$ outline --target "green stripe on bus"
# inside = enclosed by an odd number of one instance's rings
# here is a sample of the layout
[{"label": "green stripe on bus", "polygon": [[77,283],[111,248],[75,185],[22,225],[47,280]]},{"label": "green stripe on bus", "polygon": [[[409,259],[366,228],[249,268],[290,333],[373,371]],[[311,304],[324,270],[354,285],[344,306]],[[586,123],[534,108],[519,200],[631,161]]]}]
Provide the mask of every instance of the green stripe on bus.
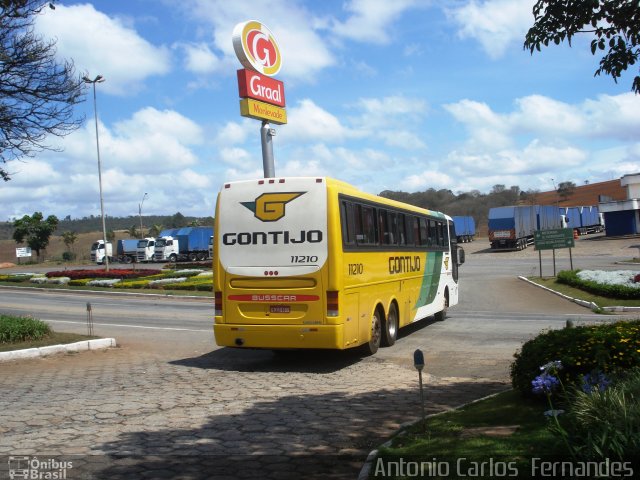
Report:
[{"label": "green stripe on bus", "polygon": [[419,297],[414,308],[418,308],[426,305],[432,303],[436,296],[440,279],[442,262],[443,252],[430,252],[426,254],[426,263]]}]

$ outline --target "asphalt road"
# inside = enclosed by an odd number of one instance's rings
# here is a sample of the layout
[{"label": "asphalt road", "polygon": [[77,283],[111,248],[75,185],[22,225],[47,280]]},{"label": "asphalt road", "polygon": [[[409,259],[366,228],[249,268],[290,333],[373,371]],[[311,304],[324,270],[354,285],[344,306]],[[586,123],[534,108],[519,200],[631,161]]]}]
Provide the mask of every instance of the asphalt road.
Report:
[{"label": "asphalt road", "polygon": [[[0,311],[32,315],[49,322],[59,331],[86,332],[87,302],[91,303],[96,334],[116,337],[120,348],[0,364],[0,479],[7,464],[1,455],[61,459],[60,455],[73,455],[74,468],[66,478],[275,478],[355,478],[368,452],[388,438],[402,423],[418,419],[420,410],[416,372],[412,364],[414,349],[422,349],[426,359],[427,413],[442,411],[508,387],[508,368],[514,353],[522,343],[546,328],[563,328],[568,318],[577,323],[614,321],[620,317],[595,315],[588,310],[517,279],[517,275],[536,275],[539,255],[531,250],[519,252],[489,252],[484,242],[466,244],[467,262],[461,269],[461,303],[449,310],[449,318],[441,323],[429,318],[403,329],[396,344],[368,358],[353,352],[302,352],[282,357],[267,351],[250,351],[215,347],[211,325],[212,299],[196,299],[54,292],[0,288]],[[584,240],[573,251],[574,264],[582,268],[620,269],[616,262],[634,256],[624,241]],[[568,263],[568,252],[558,252],[558,263]],[[546,253],[544,268],[552,269],[550,253]]]}]

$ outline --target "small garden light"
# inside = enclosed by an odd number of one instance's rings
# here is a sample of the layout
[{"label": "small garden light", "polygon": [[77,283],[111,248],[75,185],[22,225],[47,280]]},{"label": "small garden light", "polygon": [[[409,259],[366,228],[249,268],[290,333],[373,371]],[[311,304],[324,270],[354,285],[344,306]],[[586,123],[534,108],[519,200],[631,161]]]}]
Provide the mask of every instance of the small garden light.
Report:
[{"label": "small garden light", "polygon": [[418,370],[419,374],[420,395],[421,399],[422,417],[423,431],[426,431],[426,425],[425,406],[423,386],[422,375],[422,371],[425,365],[424,356],[420,349],[416,349],[414,353],[414,367]]}]

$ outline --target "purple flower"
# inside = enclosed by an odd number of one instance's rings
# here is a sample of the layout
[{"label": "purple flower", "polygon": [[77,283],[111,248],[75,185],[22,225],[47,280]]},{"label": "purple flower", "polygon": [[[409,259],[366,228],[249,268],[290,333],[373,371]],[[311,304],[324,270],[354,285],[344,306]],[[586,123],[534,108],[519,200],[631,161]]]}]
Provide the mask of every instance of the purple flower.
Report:
[{"label": "purple flower", "polygon": [[544,393],[545,394],[549,394],[553,392],[560,384],[558,378],[545,372],[537,377],[532,381],[533,393],[538,394]]},{"label": "purple flower", "polygon": [[603,391],[609,386],[611,382],[606,375],[602,372],[589,373],[583,376],[582,387],[583,392],[587,393],[591,393],[594,391]]}]

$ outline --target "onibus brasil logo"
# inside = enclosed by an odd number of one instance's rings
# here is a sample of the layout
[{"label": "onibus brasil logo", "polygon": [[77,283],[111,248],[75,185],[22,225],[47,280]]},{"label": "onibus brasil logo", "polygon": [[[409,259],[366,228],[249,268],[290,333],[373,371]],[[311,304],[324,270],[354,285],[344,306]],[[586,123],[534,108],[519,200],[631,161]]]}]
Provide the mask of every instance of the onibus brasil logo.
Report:
[{"label": "onibus brasil logo", "polygon": [[241,202],[241,204],[254,213],[255,217],[264,222],[273,222],[285,217],[285,205],[307,192],[281,192],[279,193],[265,193],[256,198],[254,202]]},{"label": "onibus brasil logo", "polygon": [[51,458],[41,459],[37,457],[23,456],[8,456],[9,477],[11,480],[18,479],[37,479],[60,480],[67,479],[68,470],[73,468],[73,461],[62,461]]}]

